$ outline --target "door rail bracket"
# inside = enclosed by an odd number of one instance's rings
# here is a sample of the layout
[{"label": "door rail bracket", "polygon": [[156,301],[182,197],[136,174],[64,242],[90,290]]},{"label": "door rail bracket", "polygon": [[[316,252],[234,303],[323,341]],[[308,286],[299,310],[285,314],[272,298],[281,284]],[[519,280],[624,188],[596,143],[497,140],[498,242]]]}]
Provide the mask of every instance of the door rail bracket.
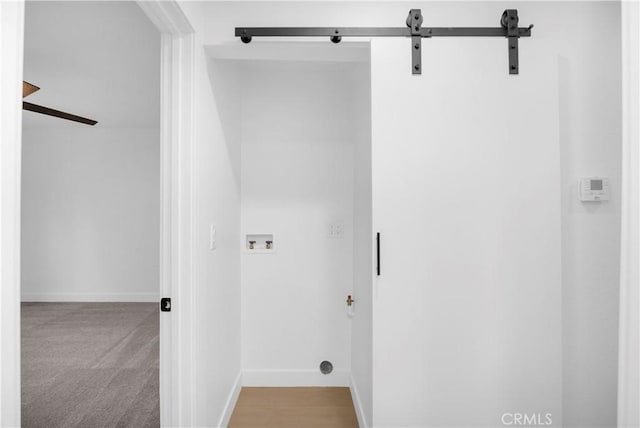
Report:
[{"label": "door rail bracket", "polygon": [[412,62],[411,67],[412,74],[417,75],[422,74],[421,43],[422,38],[445,37],[503,37],[508,39],[508,66],[509,74],[519,74],[519,52],[518,39],[522,37],[530,37],[533,25],[526,27],[518,27],[519,20],[517,9],[507,9],[502,14],[499,27],[422,27],[423,17],[420,9],[411,9],[406,20],[406,27],[235,27],[235,36],[240,38],[243,43],[250,43],[254,37],[328,37],[332,43],[340,43],[344,37],[362,37],[366,38],[379,37],[406,37],[411,39]]}]

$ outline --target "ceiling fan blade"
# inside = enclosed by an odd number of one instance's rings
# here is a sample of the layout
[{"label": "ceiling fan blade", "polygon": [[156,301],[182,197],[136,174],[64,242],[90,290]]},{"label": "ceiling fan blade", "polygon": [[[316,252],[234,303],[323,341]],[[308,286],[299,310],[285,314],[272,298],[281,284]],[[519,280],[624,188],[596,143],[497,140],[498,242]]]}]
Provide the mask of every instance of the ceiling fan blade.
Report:
[{"label": "ceiling fan blade", "polygon": [[90,125],[94,125],[99,122],[94,120],[75,115],[57,110],[23,101],[23,109],[30,111],[52,116],[68,120]]},{"label": "ceiling fan blade", "polygon": [[24,81],[23,82],[23,98],[30,95],[35,92],[39,90],[40,88],[28,82]]}]

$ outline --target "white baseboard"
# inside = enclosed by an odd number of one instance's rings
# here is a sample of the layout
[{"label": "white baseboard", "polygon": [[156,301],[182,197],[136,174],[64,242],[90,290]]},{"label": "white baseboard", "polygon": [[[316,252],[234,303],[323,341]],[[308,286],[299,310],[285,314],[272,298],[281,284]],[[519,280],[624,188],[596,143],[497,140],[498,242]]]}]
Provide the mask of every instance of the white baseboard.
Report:
[{"label": "white baseboard", "polygon": [[327,375],[322,374],[318,369],[314,370],[243,370],[242,377],[242,386],[253,386],[257,387],[262,386],[288,387],[305,386],[341,386],[345,387],[349,386],[349,380],[350,372],[347,370],[334,369],[333,372]]},{"label": "white baseboard", "polygon": [[365,414],[363,410],[355,380],[352,375],[349,375],[349,384],[358,422],[360,428],[368,428],[369,426],[366,420]]},{"label": "white baseboard", "polygon": [[159,293],[23,293],[21,297],[21,302],[159,302]]},{"label": "white baseboard", "polygon": [[218,428],[226,428],[229,423],[241,391],[242,383],[242,373],[238,373],[237,377],[226,401],[224,409],[218,424]]}]

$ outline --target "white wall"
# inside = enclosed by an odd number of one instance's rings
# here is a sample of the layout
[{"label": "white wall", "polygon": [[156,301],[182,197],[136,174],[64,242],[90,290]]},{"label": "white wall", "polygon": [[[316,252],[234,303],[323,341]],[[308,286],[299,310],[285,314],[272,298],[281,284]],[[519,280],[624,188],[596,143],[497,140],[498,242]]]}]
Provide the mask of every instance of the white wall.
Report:
[{"label": "white wall", "polygon": [[[347,317],[345,299],[353,290],[353,213],[355,109],[358,101],[353,90],[354,78],[345,67],[338,64],[279,62],[274,64],[252,66],[243,74],[242,137],[242,233],[274,233],[276,253],[269,255],[244,252],[242,256],[242,339],[243,383],[247,385],[347,385],[350,362],[351,320]],[[344,238],[328,238],[330,224],[343,225]],[[324,359],[333,362],[334,372],[328,375],[320,374],[319,365]]]},{"label": "white wall", "polygon": [[129,301],[157,301],[159,294],[159,187],[160,33],[134,2],[33,2],[27,3],[25,10],[25,42],[24,79],[40,87],[27,101],[95,119],[99,123],[92,127],[24,110],[22,216],[22,300]]},{"label": "white wall", "polygon": [[83,128],[79,126],[72,129],[25,128],[23,135],[22,234],[22,301],[158,301],[159,288],[159,129],[133,129]]},{"label": "white wall", "polygon": [[[563,394],[564,424],[568,427],[613,427],[616,421],[618,334],[621,179],[621,91],[620,3],[614,2],[572,5],[567,4],[554,8],[558,16],[573,15],[581,24],[561,33],[564,39],[558,46],[558,69],[561,162],[563,274]],[[611,178],[611,201],[600,204],[580,203],[577,182],[584,176],[605,176]]]},{"label": "white wall", "polygon": [[[619,157],[620,124],[616,112],[619,106],[619,5],[610,2],[488,3],[362,3],[308,3],[231,2],[212,4],[185,4],[183,8],[198,30],[198,46],[227,42],[240,43],[233,35],[233,26],[285,26],[289,25],[312,26],[403,26],[408,8],[422,7],[426,25],[453,26],[497,26],[500,13],[507,7],[519,7],[522,24],[535,23],[534,38],[521,40],[521,64],[525,73],[527,64],[536,63],[535,49],[549,55],[562,56],[568,71],[564,80],[560,71],[558,82],[560,98],[561,183],[564,199],[562,224],[563,262],[563,413],[564,425],[615,425],[616,344],[615,346],[617,310],[617,292],[618,252],[614,248],[619,224],[617,209],[619,201],[615,196]],[[612,180],[614,197],[610,203],[596,212],[581,211],[575,217],[569,210],[569,184],[578,179],[582,173],[607,174]],[[477,42],[460,39],[449,42],[437,40],[424,41],[427,46],[449,43],[456,55],[473,54]],[[385,99],[384,103],[402,105],[411,94],[397,90]],[[425,50],[424,64],[434,68],[447,62],[449,53],[444,53],[431,59]],[[490,49],[497,49],[496,59],[506,61],[504,41],[492,40]],[[209,121],[215,111],[211,105],[210,110],[201,113],[204,120],[198,122],[198,128],[212,130]],[[417,94],[425,102],[439,102],[423,94]],[[426,361],[416,361],[409,364],[422,366]],[[210,144],[205,139],[195,144]],[[579,237],[590,237],[589,241],[582,241]],[[483,67],[475,63],[469,67]],[[387,124],[393,130],[394,122]],[[403,391],[396,391],[403,398]]]},{"label": "white wall", "polygon": [[[192,281],[193,322],[192,327],[194,388],[191,426],[223,426],[233,410],[233,397],[237,397],[240,384],[240,249],[238,237],[240,232],[240,152],[238,118],[239,111],[237,79],[233,70],[207,60],[203,50],[197,50],[195,84],[196,99],[194,120],[197,125],[193,142],[194,178],[192,199],[194,214],[192,223],[194,244],[192,251],[193,274]],[[216,229],[216,249],[212,251],[209,246],[210,230],[212,223]],[[198,29],[198,21],[193,21]]]}]

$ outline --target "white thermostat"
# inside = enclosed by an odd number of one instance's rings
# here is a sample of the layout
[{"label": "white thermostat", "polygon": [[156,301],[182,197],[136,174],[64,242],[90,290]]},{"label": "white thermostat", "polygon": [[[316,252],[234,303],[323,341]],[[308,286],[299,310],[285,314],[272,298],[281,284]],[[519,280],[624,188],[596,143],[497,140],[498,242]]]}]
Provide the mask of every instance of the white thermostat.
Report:
[{"label": "white thermostat", "polygon": [[610,196],[609,179],[602,177],[587,177],[581,179],[580,186],[580,193],[581,201],[588,202],[597,202],[609,200]]}]

